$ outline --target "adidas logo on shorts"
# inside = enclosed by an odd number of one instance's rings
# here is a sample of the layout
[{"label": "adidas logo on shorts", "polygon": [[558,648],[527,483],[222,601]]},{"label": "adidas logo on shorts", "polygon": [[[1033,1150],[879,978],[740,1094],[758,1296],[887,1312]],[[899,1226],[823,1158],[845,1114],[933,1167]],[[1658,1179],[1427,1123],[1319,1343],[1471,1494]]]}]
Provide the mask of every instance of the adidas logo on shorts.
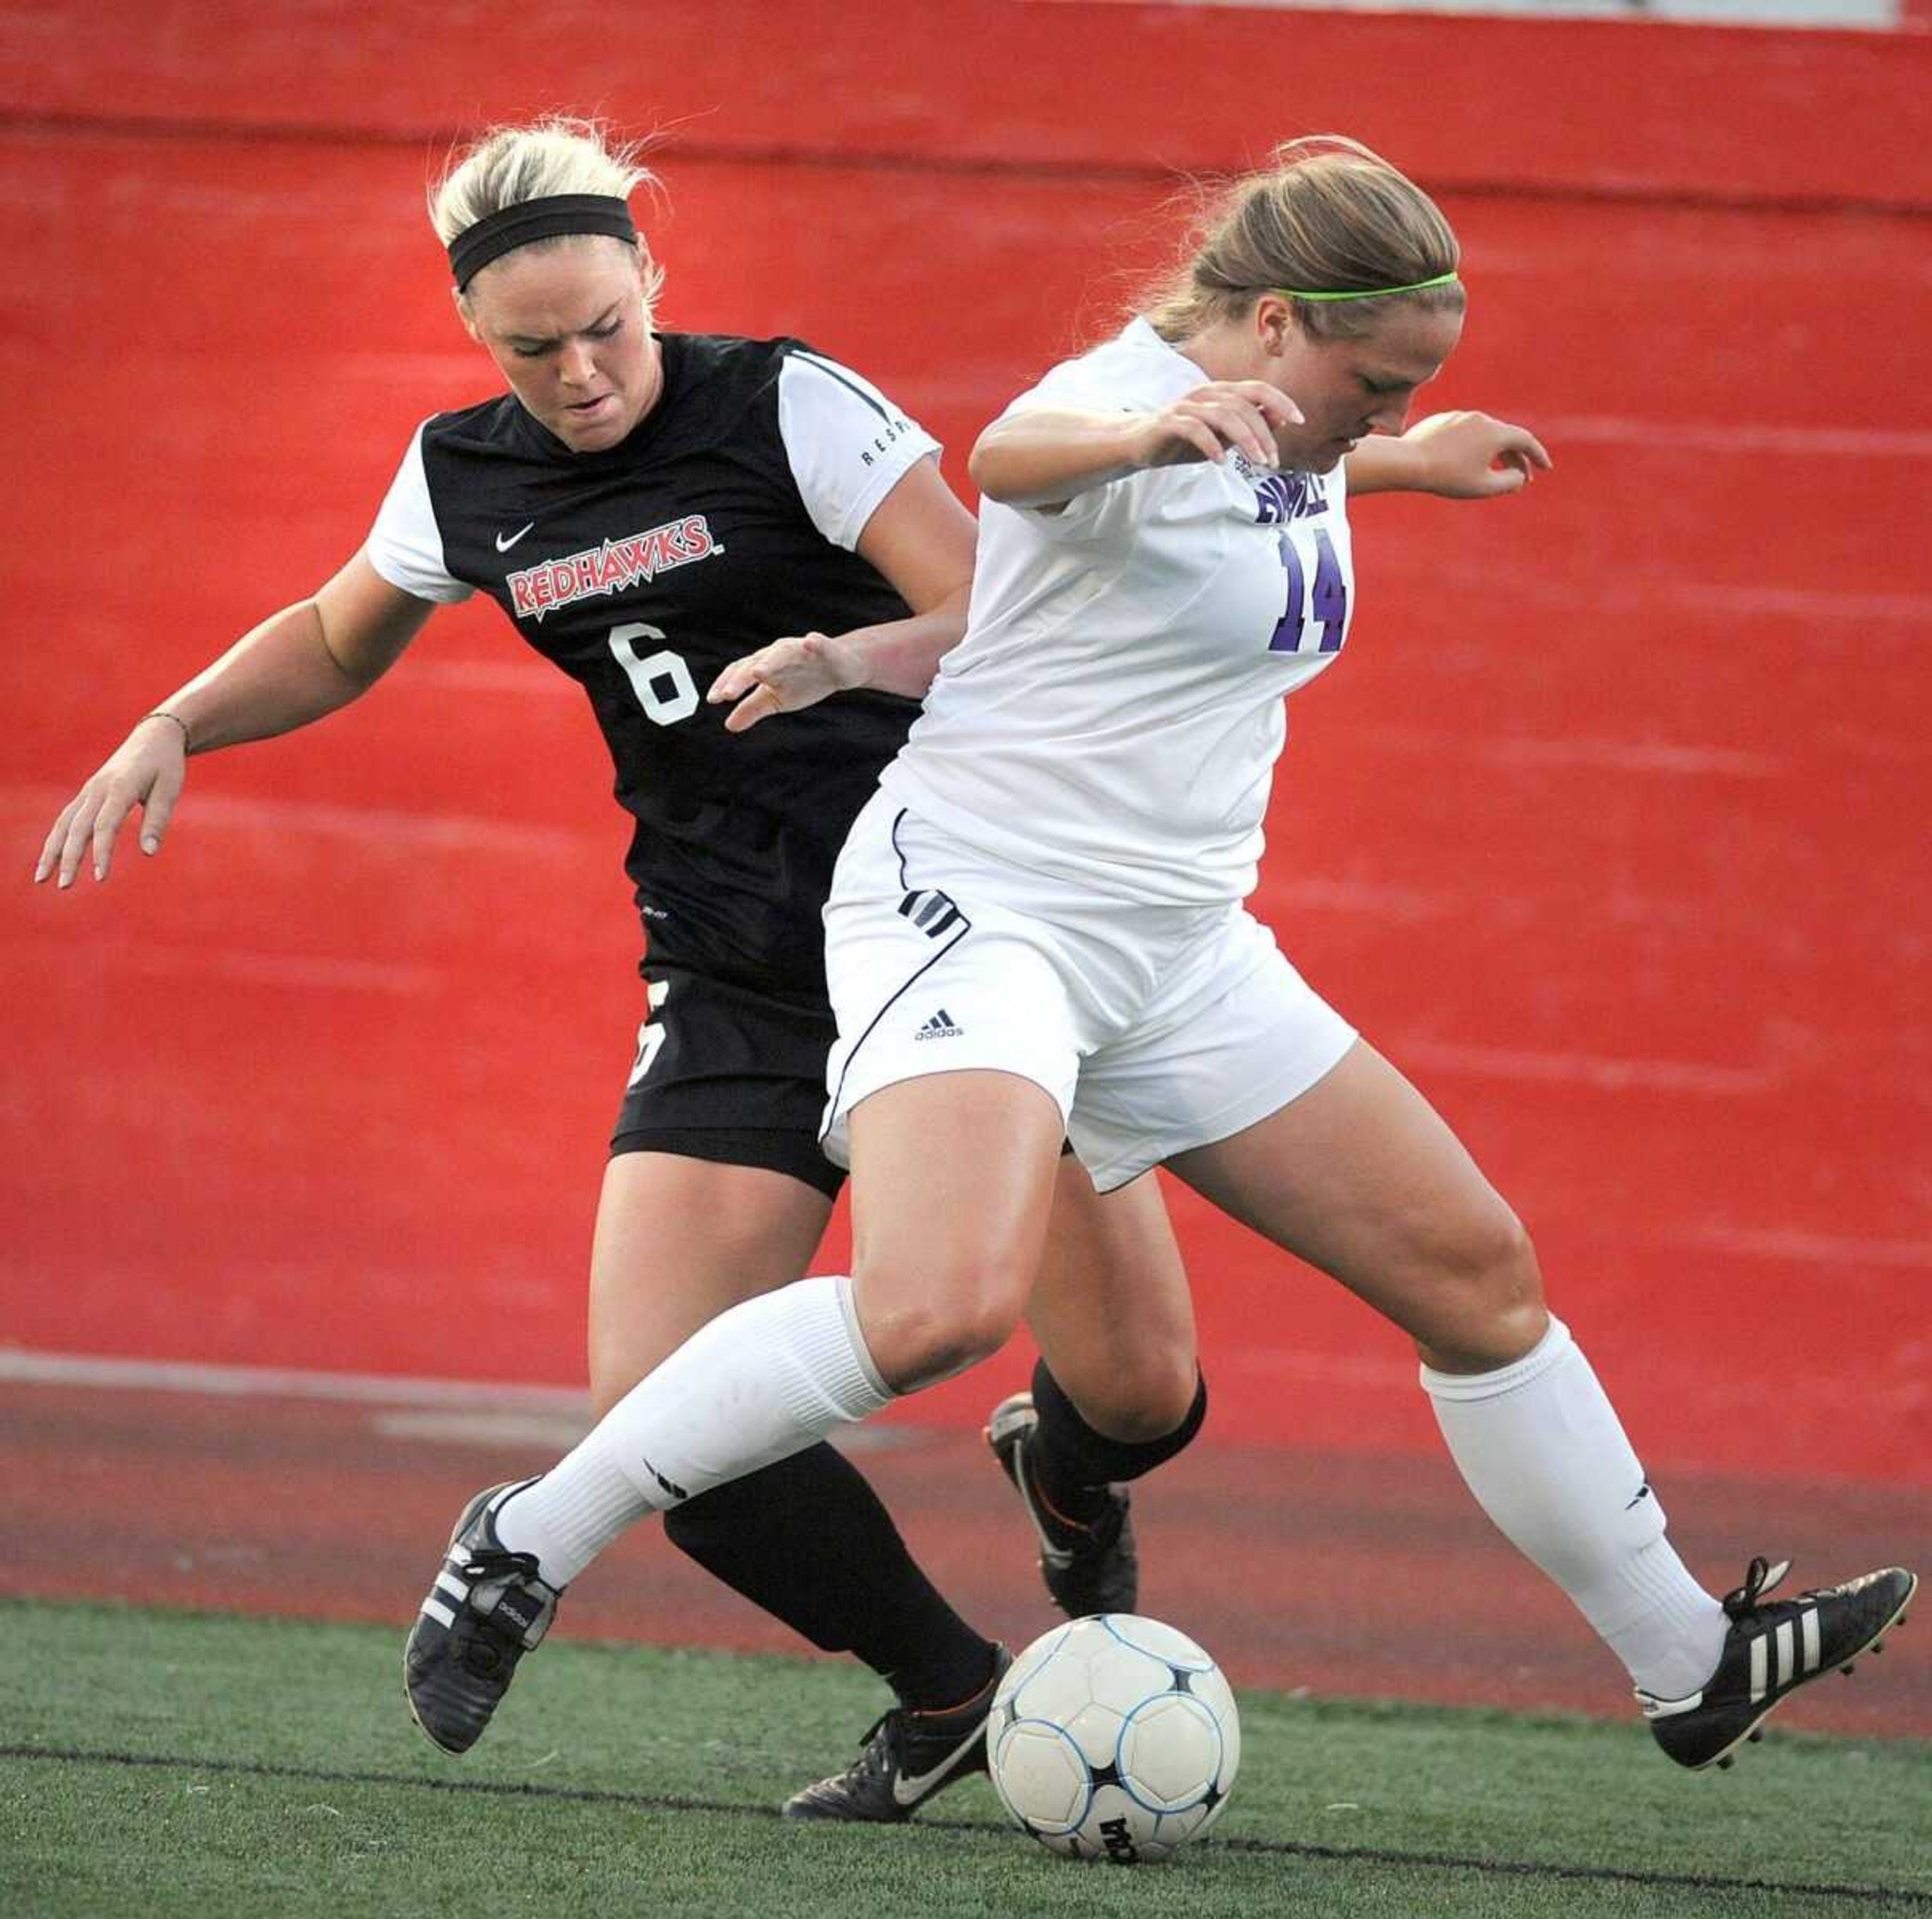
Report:
[{"label": "adidas logo on shorts", "polygon": [[956,1024],[943,1007],[924,1024],[914,1036],[916,1041],[960,1036],[964,1030]]}]

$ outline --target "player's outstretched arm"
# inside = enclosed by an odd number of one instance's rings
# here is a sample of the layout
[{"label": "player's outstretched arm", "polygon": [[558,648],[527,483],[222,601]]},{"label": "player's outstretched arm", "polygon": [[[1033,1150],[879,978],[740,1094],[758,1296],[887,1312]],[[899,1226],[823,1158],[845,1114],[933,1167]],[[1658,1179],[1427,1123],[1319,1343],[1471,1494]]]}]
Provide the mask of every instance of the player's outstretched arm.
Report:
[{"label": "player's outstretched arm", "polygon": [[389,585],[360,553],[314,595],[273,614],[141,721],[58,815],[45,841],[33,875],[37,883],[55,875],[60,889],[69,887],[89,855],[97,882],[107,877],[118,832],[137,807],[142,814],[140,842],[145,853],[158,853],[184,783],[187,756],[292,730],[333,712],[367,689],[399,656],[434,607]]},{"label": "player's outstretched arm", "polygon": [[711,703],[736,703],[724,719],[727,730],[740,733],[775,714],[798,711],[836,693],[865,687],[918,698],[929,685],[940,659],[964,632],[974,556],[976,523],[940,474],[936,459],[928,457],[908,469],[873,512],[858,538],[856,551],[895,588],[913,611],[911,617],[832,635],[817,632],[782,639],[731,664],[715,680],[706,696]]},{"label": "player's outstretched arm", "polygon": [[1398,436],[1376,435],[1364,440],[1345,459],[1347,490],[1352,496],[1381,491],[1420,491],[1456,499],[1488,499],[1521,490],[1539,471],[1550,471],[1553,462],[1540,442],[1526,429],[1478,412],[1452,412],[1429,416]]},{"label": "player's outstretched arm", "polygon": [[1264,381],[1209,382],[1158,411],[1106,414],[1059,408],[1029,408],[997,420],[980,436],[969,460],[969,472],[985,497],[1006,505],[1052,510],[1084,492],[1139,471],[1171,465],[1220,462],[1232,448],[1265,471],[1280,464],[1274,433],[1303,420],[1293,400]]}]

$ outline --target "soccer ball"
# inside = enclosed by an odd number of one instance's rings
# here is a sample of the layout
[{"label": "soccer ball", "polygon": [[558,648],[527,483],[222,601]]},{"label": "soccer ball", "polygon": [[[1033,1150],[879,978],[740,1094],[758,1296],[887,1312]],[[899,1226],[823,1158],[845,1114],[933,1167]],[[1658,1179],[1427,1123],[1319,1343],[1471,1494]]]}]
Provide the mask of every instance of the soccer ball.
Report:
[{"label": "soccer ball", "polygon": [[987,1727],[990,1774],[1000,1800],[1016,1822],[1049,1849],[1072,1858],[1130,1864],[1162,1861],[1218,1819],[1238,1771],[1240,1752],[1239,1717],[1232,1693],[1214,1660],[1191,1639],[1164,1623],[1131,1615],[1100,1615],[1072,1621],[1039,1638],[1014,1661],[997,1690]]}]

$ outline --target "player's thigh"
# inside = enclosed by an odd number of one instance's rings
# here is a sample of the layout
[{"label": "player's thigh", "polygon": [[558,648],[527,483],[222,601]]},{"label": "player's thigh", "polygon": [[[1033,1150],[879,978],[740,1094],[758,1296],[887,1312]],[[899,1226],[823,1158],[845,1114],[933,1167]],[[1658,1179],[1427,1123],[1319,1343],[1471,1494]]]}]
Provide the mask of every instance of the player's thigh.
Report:
[{"label": "player's thigh", "polygon": [[1039,1083],[1012,1072],[968,1069],[927,1073],[876,1089],[850,1111],[848,1123],[853,1178],[854,1295],[860,1327],[879,1372],[896,1390],[912,1391],[964,1369],[996,1348],[1018,1325],[1040,1265],[1052,1209],[1065,1120],[1060,1104]]},{"label": "player's thigh", "polygon": [[1223,913],[1158,955],[1155,985],[1132,1021],[1083,1057],[1070,1119],[1070,1136],[1101,1192],[1109,1192],[1177,1155],[1243,1130],[1288,1105],[1330,1071],[1355,1041],[1354,1030],[1310,987],[1279,951],[1271,931],[1239,910]]},{"label": "player's thigh", "polygon": [[999,1345],[1018,1324],[1038,1268],[1085,1032],[1080,973],[1052,924],[1026,907],[1028,880],[947,839],[880,793],[861,812],[842,853],[826,915],[827,979],[840,1036],[828,1063],[824,1149],[853,1171],[854,1300],[874,1362],[890,1384],[908,1391],[961,1370]]},{"label": "player's thigh", "polygon": [[1102,1196],[1078,1162],[1070,1153],[1060,1162],[1045,1252],[1026,1316],[1046,1364],[1088,1423],[1110,1438],[1130,1441],[1156,1438],[1173,1431],[1190,1411],[1198,1384],[1196,1327],[1187,1275],[1155,1174],[1148,1173]]},{"label": "player's thigh", "polygon": [[830,1199],[800,1178],[764,1167],[724,1164],[663,1152],[622,1152],[608,1161],[598,1208],[591,1265],[590,1354],[592,1399],[600,1414],[703,1325],[731,1306],[803,1276],[830,1216]]},{"label": "player's thigh", "polygon": [[1505,1363],[1534,1343],[1546,1323],[1536,1264],[1520,1224],[1447,1124],[1404,1077],[1365,1042],[1358,1041],[1322,1080],[1279,1111],[1226,1139],[1175,1156],[1170,1169],[1225,1211],[1335,1278],[1412,1336],[1426,1351],[1460,1371]]}]

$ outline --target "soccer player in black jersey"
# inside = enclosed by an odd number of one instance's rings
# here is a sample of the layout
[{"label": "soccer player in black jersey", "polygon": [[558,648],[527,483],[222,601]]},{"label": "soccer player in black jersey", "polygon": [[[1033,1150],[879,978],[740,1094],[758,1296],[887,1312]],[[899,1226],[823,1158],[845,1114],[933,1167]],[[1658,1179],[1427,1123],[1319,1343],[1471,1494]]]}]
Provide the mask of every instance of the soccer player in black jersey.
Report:
[{"label": "soccer player in black jersey", "polygon": [[[593,1404],[599,1413],[725,1308],[803,1274],[842,1178],[816,1146],[830,1042],[820,913],[845,830],[904,736],[939,657],[963,631],[975,529],[939,474],[935,443],[868,382],[797,342],[657,333],[652,318],[659,280],[626,204],[643,170],[580,123],[547,123],[489,136],[451,168],[431,210],[450,253],[460,318],[508,379],[509,394],[424,422],[413,439],[365,547],[318,592],[271,616],[142,721],[58,818],[36,871],[67,887],[87,858],[104,879],[119,829],[139,807],[143,850],[160,850],[192,754],[293,730],[360,696],[394,662],[440,604],[487,592],[527,642],[584,687],[616,765],[616,798],[636,823],[627,865],[648,937],[646,1017],[615,1128],[592,1254],[590,1352]],[[850,1768],[794,1795],[794,1816],[897,1820],[982,1761],[984,1715],[1005,1654],[961,1619],[918,1569],[864,1478],[824,1443],[673,1509],[666,1530],[699,1563],[824,1649],[855,1651],[898,1696]],[[1184,1275],[1151,1180],[1103,1200],[1067,1159],[1033,1322],[1044,1354],[1068,1356],[1004,1422],[999,1457],[1027,1501],[1051,1589],[1069,1610],[1131,1609],[1135,1566],[1123,1482],[1171,1456],[1198,1429],[1204,1408]],[[472,1744],[604,1525],[595,1503],[532,1517],[521,1485],[482,1492],[464,1511],[411,1638],[406,1680],[418,1723],[447,1751]],[[800,680],[846,689],[775,726],[759,725]],[[704,698],[727,671],[736,701]]]}]

